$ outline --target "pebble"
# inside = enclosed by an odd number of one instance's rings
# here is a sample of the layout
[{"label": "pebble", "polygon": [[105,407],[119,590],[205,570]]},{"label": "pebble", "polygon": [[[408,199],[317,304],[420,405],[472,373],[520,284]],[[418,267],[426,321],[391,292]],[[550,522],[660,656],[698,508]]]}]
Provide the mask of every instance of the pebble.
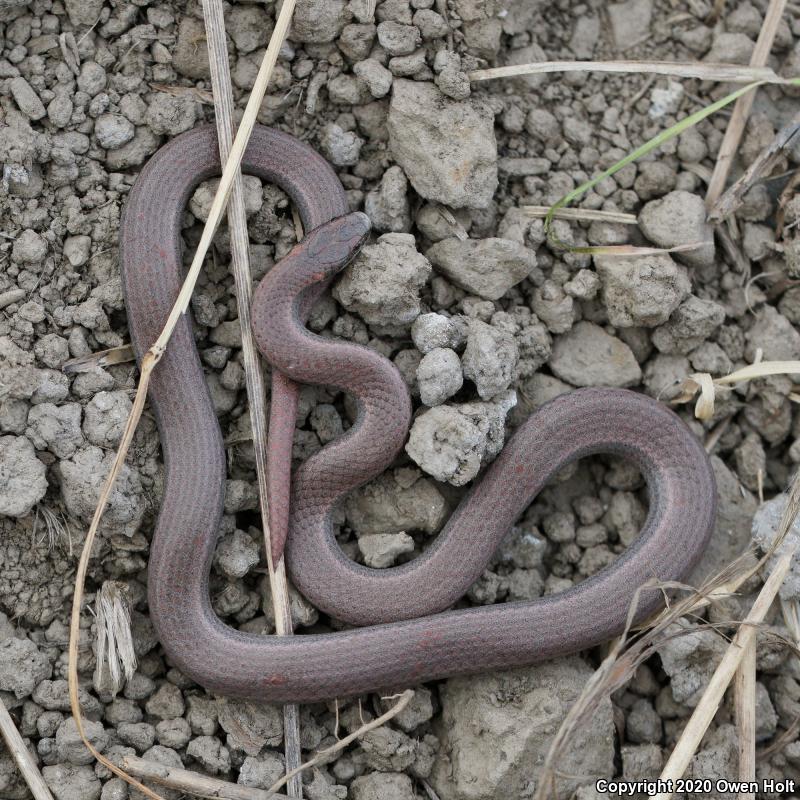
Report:
[{"label": "pebble", "polygon": [[324,153],[335,166],[353,166],[358,163],[362,146],[365,142],[355,132],[343,130],[337,123],[328,123],[323,129],[320,142]]},{"label": "pebble", "polygon": [[519,353],[514,337],[509,333],[473,318],[469,323],[466,345],[462,358],[463,375],[474,383],[479,396],[484,400],[489,400],[509,387],[516,378]]},{"label": "pebble", "polygon": [[691,291],[691,282],[685,268],[676,264],[668,254],[656,254],[620,258],[607,255],[594,255],[594,264],[602,287],[601,294],[611,324],[617,327],[654,327],[666,323],[670,316]]},{"label": "pebble", "polygon": [[392,566],[400,555],[413,552],[414,548],[414,540],[404,532],[392,534],[369,534],[358,539],[358,545],[366,566],[374,568],[384,568]]},{"label": "pebble", "polygon": [[[539,666],[445,681],[440,693],[443,719],[442,744],[429,781],[439,796],[481,798],[524,797],[533,781],[537,781],[543,759],[535,754],[546,754],[562,721],[594,672],[580,657],[571,656],[546,662]],[[615,734],[611,702],[606,698],[573,734],[572,746],[564,750],[559,763],[559,797],[569,797],[585,780],[582,776],[610,777],[614,774]]]},{"label": "pebble", "polygon": [[516,241],[496,238],[462,240],[452,236],[435,243],[425,254],[437,271],[462,288],[485,299],[498,300],[512,287],[527,277],[534,275],[537,267],[536,254]]},{"label": "pebble", "polygon": [[568,333],[556,339],[549,364],[556,376],[566,382],[578,387],[593,386],[627,387],[638,384],[642,375],[641,370],[630,348],[618,338],[611,336],[596,324],[581,320]]},{"label": "pebble", "polygon": [[365,246],[351,264],[347,266],[333,289],[333,296],[349,311],[357,313],[367,324],[377,329],[406,330],[420,313],[420,290],[426,283],[431,273],[430,262],[417,251],[413,235],[404,233],[386,233],[379,237],[375,244]]},{"label": "pebble", "polygon": [[[456,352],[448,348],[434,348],[423,357],[417,369],[417,380],[421,401],[427,406],[431,407],[441,404],[459,391],[463,384],[462,364]],[[507,384],[501,388],[506,388]]]},{"label": "pebble", "polygon": [[12,636],[0,642],[0,690],[11,693],[18,699],[29,696],[41,681],[49,678],[52,670],[50,662],[44,653],[39,650],[35,643],[28,639],[17,638]]},{"label": "pebble", "polygon": [[463,486],[475,477],[483,463],[493,458],[501,451],[504,440],[504,423],[506,415],[516,401],[516,396],[512,391],[503,396],[495,398],[495,402],[482,402],[437,406],[421,414],[414,420],[405,449],[408,454],[422,470],[436,479],[457,486]]},{"label": "pebble", "polygon": [[639,226],[643,234],[658,247],[669,248],[690,244],[701,243],[700,247],[675,253],[677,259],[693,267],[709,267],[715,263],[715,253],[712,226],[706,222],[706,210],[704,200],[700,196],[684,191],[679,190],[668,193],[663,197],[645,204],[638,216]]},{"label": "pebble", "polygon": [[392,166],[384,174],[378,189],[368,193],[365,199],[365,211],[370,219],[373,229],[383,232],[410,232],[411,224],[410,206],[408,196],[408,182],[401,168],[397,166]]},{"label": "pebble", "polygon": [[33,445],[28,439],[20,436],[1,436],[0,441],[0,514],[15,517],[23,517],[30,513],[33,508],[44,496],[47,490],[46,467],[36,456]]},{"label": "pebble", "polygon": [[156,92],[150,97],[145,118],[145,122],[153,134],[175,136],[192,128],[196,118],[196,109],[195,102],[189,95],[180,95],[176,96],[161,92]]},{"label": "pebble", "polygon": [[109,113],[99,116],[95,122],[94,132],[100,146],[106,149],[117,149],[131,140],[135,132],[134,126],[127,118],[120,114]]},{"label": "pebble", "polygon": [[20,110],[28,119],[33,121],[38,120],[46,115],[46,109],[39,97],[25,78],[21,77],[14,77],[10,83],[10,92]]},{"label": "pebble", "polygon": [[29,228],[20,233],[14,241],[12,249],[12,257],[15,262],[31,266],[38,266],[44,261],[48,248],[46,240],[39,234]]},{"label": "pebble", "polygon": [[399,78],[394,83],[388,118],[389,142],[394,157],[420,196],[456,208],[486,208],[491,201],[497,185],[497,154],[492,113],[486,105],[473,99],[457,101],[446,98],[436,87]]}]

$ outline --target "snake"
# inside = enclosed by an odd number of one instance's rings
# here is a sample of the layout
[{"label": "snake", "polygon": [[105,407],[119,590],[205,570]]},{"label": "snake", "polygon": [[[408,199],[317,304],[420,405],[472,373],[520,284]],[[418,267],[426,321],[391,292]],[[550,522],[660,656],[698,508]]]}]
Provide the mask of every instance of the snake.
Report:
[{"label": "snake", "polygon": [[[413,419],[409,388],[393,363],[373,349],[310,331],[306,323],[311,306],[369,237],[369,218],[351,210],[341,182],[327,161],[308,145],[281,131],[256,125],[243,156],[242,170],[285,190],[303,222],[304,238],[262,278],[252,297],[252,329],[259,348],[271,366],[270,445],[270,514],[287,515],[276,553],[285,545],[287,567],[293,584],[316,607],[342,624],[295,636],[260,635],[231,628],[214,613],[208,586],[219,531],[226,481],[226,450],[188,314],[182,317],[150,380],[149,397],[160,435],[165,473],[163,497],[150,548],[147,595],[150,618],[170,663],[210,692],[256,702],[312,702],[416,685],[427,681],[530,665],[590,648],[618,635],[625,628],[631,603],[637,598],[637,620],[663,605],[663,591],[651,582],[680,580],[699,562],[715,522],[716,488],[708,456],[688,426],[664,404],[627,388],[577,388],[535,409],[465,495],[431,545],[407,563],[381,570],[358,564],[336,542],[336,514],[346,496],[397,462]],[[484,570],[514,524],[540,491],[569,464],[591,454],[612,454],[633,462],[645,479],[650,506],[639,536],[608,567],[563,591],[531,600],[454,608]],[[189,198],[200,182],[221,173],[215,129],[203,125],[176,137],[152,155],[131,188],[120,226],[120,264],[131,340],[139,360],[158,336],[183,281],[181,231]],[[308,458],[290,475],[298,384],[322,385],[350,394],[357,410],[350,428]]]}]

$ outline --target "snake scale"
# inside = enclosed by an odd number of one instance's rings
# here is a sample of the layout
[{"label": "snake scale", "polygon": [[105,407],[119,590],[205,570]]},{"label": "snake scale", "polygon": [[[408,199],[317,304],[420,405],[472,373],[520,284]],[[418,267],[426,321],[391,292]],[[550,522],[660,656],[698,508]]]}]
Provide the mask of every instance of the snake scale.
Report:
[{"label": "snake scale", "polygon": [[[293,581],[306,597],[329,615],[360,627],[337,632],[281,637],[243,633],[224,624],[211,609],[208,581],[223,503],[226,464],[223,443],[188,316],[182,319],[151,379],[150,398],[160,430],[166,473],[164,497],[150,552],[148,586],[149,613],[170,661],[209,691],[259,701],[306,702],[532,663],[591,647],[621,632],[636,588],[650,579],[672,580],[684,577],[702,554],[715,520],[715,483],[705,452],[681,419],[656,401],[628,390],[579,389],[543,405],[522,425],[463,500],[433,544],[408,564],[380,571],[359,565],[345,556],[334,539],[333,511],[347,493],[383,471],[401,450],[410,425],[411,408],[407,387],[391,362],[368,348],[310,333],[303,318],[328,281],[350,260],[369,232],[366,215],[348,212],[344,190],[327,162],[308,146],[279,131],[256,127],[244,158],[242,170],[283,187],[298,210],[307,235],[260,283],[253,300],[253,328],[258,345],[273,367],[270,449],[282,456],[270,460],[270,500],[277,516],[289,512],[287,562]],[[648,484],[649,512],[640,536],[611,566],[566,591],[531,601],[449,610],[477,578],[515,520],[547,482],[570,461],[599,452],[621,455],[638,465]],[[196,185],[221,171],[214,128],[201,126],[176,138],[152,156],[130,192],[121,229],[121,266],[131,336],[139,359],[157,337],[177,296],[182,278],[180,231],[186,205]],[[302,463],[289,483],[289,459],[296,404],[296,382],[334,386],[354,396],[359,414],[348,431]],[[653,588],[644,592],[639,616],[659,607],[661,593]]]}]

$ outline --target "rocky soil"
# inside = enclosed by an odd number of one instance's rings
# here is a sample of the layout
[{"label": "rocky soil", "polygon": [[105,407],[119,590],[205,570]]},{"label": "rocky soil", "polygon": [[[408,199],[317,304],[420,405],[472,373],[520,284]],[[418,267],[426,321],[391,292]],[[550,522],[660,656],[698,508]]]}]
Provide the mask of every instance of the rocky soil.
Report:
[{"label": "rocky soil", "polygon": [[[557,222],[556,237],[573,245],[704,243],[690,252],[622,258],[569,253],[546,243],[542,225],[519,206],[549,204],[685,114],[729,90],[711,83],[571,73],[470,84],[466,72],[484,66],[556,59],[640,58],[748,63],[766,5],[764,0],[729,2],[721,22],[706,25],[710,0],[553,0],[378,0],[301,0],[259,117],[319,147],[339,173],[353,209],[367,210],[375,236],[312,314],[311,329],[372,347],[394,361],[407,382],[417,409],[405,451],[392,470],[349,497],[341,517],[341,545],[351,557],[377,569],[409,561],[429,543],[469,485],[533,408],[576,386],[630,387],[662,399],[689,372],[726,373],[755,359],[800,359],[797,239],[792,229],[776,242],[774,215],[779,179],[752,188],[735,221],[736,259],[716,244],[704,217],[703,196],[728,117],[721,113],[595,187],[582,207],[635,214],[639,225]],[[77,554],[130,407],[137,372],[130,363],[64,374],[65,362],[128,341],[117,260],[120,213],[141,165],[169,138],[213,118],[201,9],[195,0],[0,0],[0,576],[0,696],[16,720],[57,800],[125,800],[129,790],[84,750],[69,714],[65,676],[68,615]],[[126,586],[139,670],[115,696],[96,664],[92,615],[86,614],[80,666],[89,737],[112,760],[132,753],[254,787],[268,787],[282,772],[282,728],[278,709],[212,697],[166,662],[146,614],[147,553],[162,490],[162,462],[154,420],[146,413],[107,512],[90,572],[89,599],[109,579]],[[495,800],[531,797],[551,738],[602,654],[592,651],[530,669],[422,686],[402,715],[304,778],[309,800]],[[563,590],[608,565],[634,540],[648,509],[642,477],[624,461],[595,457],[568,470],[529,507],[463,605],[527,600]],[[229,452],[229,481],[212,582],[213,607],[227,623],[246,631],[273,630],[256,513],[257,499],[227,232],[222,229],[192,302],[198,345]],[[559,797],[595,798],[595,777],[656,777],[725,646],[725,639],[699,619],[661,649],[586,725],[562,769]],[[712,452],[721,503],[714,541],[695,579],[721,566],[748,547],[760,489],[770,498],[785,487],[800,457],[800,420],[788,377],[742,385],[718,400],[714,419],[704,426],[680,412],[700,437],[730,417]],[[757,738],[767,744],[800,715],[800,664],[778,640],[790,634],[776,611],[758,647]],[[295,234],[287,198],[277,188],[246,179],[253,274],[259,278],[292,247]],[[243,107],[274,23],[275,3],[239,1],[226,8],[236,103]],[[300,461],[347,429],[354,411],[345,396],[321,387],[304,388],[293,455]],[[386,709],[379,697],[302,708],[302,746],[308,753]],[[749,164],[797,109],[795,89],[761,89],[734,170]],[[736,743],[730,702],[726,700],[690,769],[695,778],[736,777]],[[792,5],[773,48],[772,64],[789,75],[800,75],[800,22]],[[800,742],[792,741],[759,763],[759,776],[800,778]],[[184,240],[190,253],[214,196],[212,181],[197,188],[184,218]],[[7,752],[0,750],[0,799],[21,800],[29,795]],[[712,623],[740,617],[761,583],[754,578],[728,606],[708,612]],[[332,623],[297,595],[293,608],[301,633],[329,629]],[[755,541],[765,547],[781,500],[759,509]],[[782,599],[796,604],[800,591],[794,575]],[[796,167],[800,152],[788,152],[779,173]]]}]

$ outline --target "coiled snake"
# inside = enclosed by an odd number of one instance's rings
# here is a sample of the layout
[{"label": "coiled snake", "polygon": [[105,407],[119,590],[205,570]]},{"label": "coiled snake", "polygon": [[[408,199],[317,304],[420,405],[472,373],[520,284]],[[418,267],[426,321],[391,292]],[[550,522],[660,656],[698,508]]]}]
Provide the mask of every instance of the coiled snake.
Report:
[{"label": "coiled snake", "polygon": [[[296,381],[337,387],[355,396],[359,415],[350,429],[299,466],[288,491],[289,459],[270,462],[270,482],[278,547],[283,543],[280,515],[290,510],[287,562],[294,583],[320,610],[361,627],[334,633],[281,637],[246,634],[224,624],[211,609],[208,580],[223,504],[225,469],[223,442],[188,317],[180,322],[151,380],[150,399],[157,418],[166,466],[166,488],[149,559],[148,592],[150,615],[171,662],[210,691],[251,700],[305,702],[531,663],[588,648],[621,632],[636,588],[651,578],[670,580],[684,577],[702,554],[714,522],[716,490],[706,453],[680,419],[658,402],[627,390],[581,389],[544,404],[520,427],[453,514],[443,531],[424,553],[404,566],[378,571],[357,564],[344,555],[333,536],[332,511],[347,493],[389,467],[404,443],[412,414],[407,388],[392,363],[368,348],[311,334],[302,322],[315,298],[358,249],[370,229],[366,215],[348,212],[344,191],[332,169],[318,153],[286,134],[257,126],[244,157],[243,170],[282,186],[298,209],[307,235],[261,282],[254,297],[253,323],[258,345],[273,366],[271,445],[284,454],[290,446],[296,407]],[[619,454],[633,461],[646,476],[650,510],[640,536],[611,566],[565,592],[530,601],[445,611],[474,583],[511,525],[550,478],[571,461],[598,452]],[[121,264],[131,337],[140,358],[160,332],[181,285],[180,229],[186,202],[198,183],[220,172],[214,128],[200,127],[178,137],[153,155],[132,188],[121,228]],[[640,615],[657,608],[662,596],[655,589],[644,592]]]}]

